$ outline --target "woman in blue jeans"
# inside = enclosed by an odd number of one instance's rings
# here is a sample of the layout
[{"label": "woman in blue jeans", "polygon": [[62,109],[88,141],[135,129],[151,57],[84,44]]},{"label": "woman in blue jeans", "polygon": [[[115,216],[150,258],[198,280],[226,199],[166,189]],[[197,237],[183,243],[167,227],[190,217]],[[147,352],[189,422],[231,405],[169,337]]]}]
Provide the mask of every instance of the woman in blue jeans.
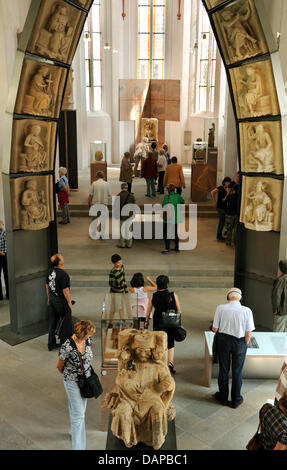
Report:
[{"label": "woman in blue jeans", "polygon": [[65,341],[60,350],[56,367],[63,376],[65,390],[67,394],[71,426],[72,446],[73,450],[85,450],[86,446],[85,415],[87,399],[81,396],[78,384],[78,378],[83,372],[87,378],[91,376],[91,363],[93,356],[90,337],[94,335],[96,330],[94,325],[89,321],[81,321],[74,324],[74,333],[70,338]]}]

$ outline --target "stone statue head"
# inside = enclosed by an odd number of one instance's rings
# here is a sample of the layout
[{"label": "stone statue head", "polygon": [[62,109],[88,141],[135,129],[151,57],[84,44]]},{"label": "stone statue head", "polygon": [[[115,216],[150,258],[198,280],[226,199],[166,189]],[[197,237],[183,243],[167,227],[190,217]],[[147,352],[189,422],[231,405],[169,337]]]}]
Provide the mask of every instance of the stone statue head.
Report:
[{"label": "stone statue head", "polygon": [[95,152],[95,160],[97,161],[101,161],[103,158],[103,152],[100,150],[99,150]]},{"label": "stone statue head", "polygon": [[37,188],[37,182],[34,180],[31,179],[25,182],[25,189],[36,190]]},{"label": "stone statue head", "polygon": [[143,332],[139,332],[133,337],[132,346],[131,346],[137,359],[141,362],[147,362],[152,356],[152,350],[156,347],[156,343],[154,335],[150,334],[150,332],[146,330],[141,331]]}]

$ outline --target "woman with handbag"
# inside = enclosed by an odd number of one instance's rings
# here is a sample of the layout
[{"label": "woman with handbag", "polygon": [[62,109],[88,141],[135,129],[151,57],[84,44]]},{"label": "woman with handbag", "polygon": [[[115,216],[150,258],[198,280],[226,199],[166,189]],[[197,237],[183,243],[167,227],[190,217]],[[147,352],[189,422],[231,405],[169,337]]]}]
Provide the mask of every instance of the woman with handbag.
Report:
[{"label": "woman with handbag", "polygon": [[153,321],[153,331],[164,331],[167,333],[168,343],[168,366],[171,373],[173,374],[177,373],[174,367],[174,354],[175,328],[166,328],[162,327],[162,314],[172,309],[178,313],[176,314],[181,314],[181,309],[178,297],[175,293],[169,291],[168,288],[169,283],[169,279],[166,275],[161,275],[156,278],[157,291],[150,296],[147,311],[146,313],[145,328],[148,328],[149,324],[149,318],[153,307],[154,308]]},{"label": "woman with handbag", "polygon": [[85,418],[85,414],[87,402],[87,398],[82,397],[79,386],[79,380],[83,374],[88,379],[92,373],[91,363],[93,356],[90,337],[94,335],[96,330],[95,326],[89,321],[80,321],[74,324],[74,333],[70,338],[65,341],[60,350],[56,366],[59,371],[63,376],[64,384],[68,399],[69,410],[71,426],[72,446],[73,450],[85,450],[86,446]]}]

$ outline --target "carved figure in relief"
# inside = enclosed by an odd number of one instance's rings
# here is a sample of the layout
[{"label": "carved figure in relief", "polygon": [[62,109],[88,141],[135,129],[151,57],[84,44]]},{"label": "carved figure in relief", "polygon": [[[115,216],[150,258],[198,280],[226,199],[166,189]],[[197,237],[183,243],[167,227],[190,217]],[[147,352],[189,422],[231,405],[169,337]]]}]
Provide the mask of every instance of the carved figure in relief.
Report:
[{"label": "carved figure in relief", "polygon": [[222,12],[221,16],[230,47],[232,48],[237,59],[242,59],[258,52],[257,40],[254,36],[254,33],[248,21],[249,21],[251,14],[251,8],[248,0],[245,5],[239,10],[229,8]]},{"label": "carved figure in relief", "polygon": [[45,146],[40,136],[42,127],[38,125],[32,125],[30,130],[25,140],[24,145],[24,152],[20,154],[20,171],[32,171],[41,170],[47,166],[47,153],[45,149]]},{"label": "carved figure in relief", "polygon": [[23,228],[48,222],[47,207],[47,203],[44,191],[37,188],[37,181],[31,179],[31,180],[26,181],[24,190],[21,197],[21,224]]},{"label": "carved figure in relief", "polygon": [[247,66],[246,69],[246,77],[241,78],[240,82],[243,86],[243,90],[239,97],[239,104],[241,108],[244,115],[249,116],[247,115],[256,116],[270,114],[272,111],[270,99],[270,95],[264,95],[264,76],[253,66]]},{"label": "carved figure in relief", "polygon": [[244,222],[254,227],[258,231],[269,231],[273,229],[273,217],[274,219],[272,200],[266,192],[266,184],[260,180],[256,185],[256,190],[250,193],[247,197],[249,201],[245,209],[244,214]]},{"label": "carved figure in relief", "polygon": [[45,66],[41,66],[32,78],[31,83],[24,101],[24,112],[41,115],[46,114],[51,115],[51,108],[53,101],[53,94],[52,89],[53,79],[52,74],[49,68]]},{"label": "carved figure in relief", "polygon": [[273,142],[272,141],[269,133],[265,130],[263,124],[258,125],[254,126],[253,125],[248,128],[248,138],[251,144],[253,141],[255,145],[255,149],[250,152],[248,156],[248,162],[251,166],[255,165],[256,169],[255,171],[262,172],[273,172],[275,169],[273,162],[274,154]]},{"label": "carved figure in relief", "polygon": [[[124,441],[125,445],[129,448],[141,442],[158,450],[163,445],[167,432],[167,421],[175,418],[175,409],[171,402],[175,387],[174,381],[166,364],[162,361],[163,351],[156,343],[155,335],[147,330],[137,331],[131,329],[134,333],[131,337],[131,346],[122,347],[119,353],[119,361],[123,365],[119,370],[116,382],[118,392],[112,392],[106,395],[106,404],[112,411],[113,418],[111,428],[114,435]],[[163,331],[157,334],[165,334]]]},{"label": "carved figure in relief", "polygon": [[40,54],[52,55],[52,56],[62,60],[66,58],[72,39],[73,28],[70,24],[70,21],[67,12],[68,11],[66,7],[57,3],[53,6],[52,13],[46,27],[40,30],[39,36],[35,47]]},{"label": "carved figure in relief", "polygon": [[158,123],[157,119],[149,119],[145,118],[143,119],[142,120],[142,139],[148,141],[156,141],[158,138]]}]

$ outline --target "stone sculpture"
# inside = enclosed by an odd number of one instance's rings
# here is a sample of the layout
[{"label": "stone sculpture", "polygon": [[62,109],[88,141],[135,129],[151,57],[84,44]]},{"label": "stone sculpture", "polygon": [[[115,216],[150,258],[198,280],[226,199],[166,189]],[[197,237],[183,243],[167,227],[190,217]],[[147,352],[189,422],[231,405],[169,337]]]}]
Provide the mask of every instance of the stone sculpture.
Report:
[{"label": "stone sculpture", "polygon": [[255,167],[255,171],[260,172],[272,172],[275,170],[274,163],[274,152],[273,143],[271,139],[270,135],[264,128],[265,127],[261,124],[249,126],[248,132],[248,136],[250,143],[252,149],[251,143],[254,142],[254,150],[251,150],[248,156],[248,162],[250,167]]},{"label": "stone sculpture", "polygon": [[213,148],[214,147],[215,139],[215,123],[212,123],[212,127],[209,130],[208,146],[209,148]]},{"label": "stone sculpture", "polygon": [[25,182],[25,188],[22,194],[20,204],[21,202],[21,228],[25,230],[30,229],[30,230],[37,229],[40,227],[44,227],[48,225],[48,212],[46,195],[44,190],[38,190],[37,180],[30,179]]},{"label": "stone sculpture", "polygon": [[258,41],[249,23],[251,12],[250,2],[248,1],[243,3],[243,7],[240,2],[240,9],[236,8],[236,7],[224,9],[220,16],[225,32],[228,44],[231,49],[231,52],[234,58],[233,61],[240,60],[256,55],[259,51],[258,45]]},{"label": "stone sculpture", "polygon": [[158,119],[150,118],[142,118],[142,140],[146,140],[148,142],[157,141],[158,139]]},{"label": "stone sculpture", "polygon": [[257,122],[240,123],[239,127],[240,131],[241,164],[242,171],[246,172],[270,173],[283,174],[282,144],[281,127],[280,121],[263,121]]},{"label": "stone sculpture", "polygon": [[119,332],[119,357],[118,374],[116,380],[116,391],[106,394],[106,404],[111,410],[113,416],[111,430],[116,437],[124,441],[126,447],[130,448],[141,442],[156,449],[160,449],[164,443],[168,428],[168,422],[175,418],[175,409],[171,402],[175,388],[175,384],[166,364],[166,350],[167,338],[165,332],[153,332],[146,330],[126,330]]},{"label": "stone sculpture", "polygon": [[95,159],[98,163],[99,162],[103,160],[103,152],[100,150],[99,150],[95,152]]},{"label": "stone sculpture", "polygon": [[255,117],[269,115],[276,115],[279,113],[279,109],[272,68],[269,60],[262,62],[258,62],[237,68],[231,70],[232,87],[233,87],[235,102],[237,110],[238,118]]},{"label": "stone sculpture", "polygon": [[40,66],[32,78],[30,85],[28,89],[28,93],[25,95],[23,109],[25,113],[31,114],[42,115],[46,115],[50,116],[52,114],[53,92],[53,75],[49,67],[45,66]]},{"label": "stone sculpture", "polygon": [[46,26],[40,30],[39,36],[35,46],[36,51],[42,55],[47,55],[55,58],[64,61],[67,56],[70,45],[72,40],[73,28],[70,23],[67,7],[61,3],[57,3],[53,5],[50,17]]},{"label": "stone sculpture", "polygon": [[47,152],[45,149],[45,145],[40,136],[42,130],[40,125],[32,125],[24,142],[24,146],[23,151],[20,155],[19,168],[20,171],[39,171],[47,169],[48,164],[47,159]]}]

